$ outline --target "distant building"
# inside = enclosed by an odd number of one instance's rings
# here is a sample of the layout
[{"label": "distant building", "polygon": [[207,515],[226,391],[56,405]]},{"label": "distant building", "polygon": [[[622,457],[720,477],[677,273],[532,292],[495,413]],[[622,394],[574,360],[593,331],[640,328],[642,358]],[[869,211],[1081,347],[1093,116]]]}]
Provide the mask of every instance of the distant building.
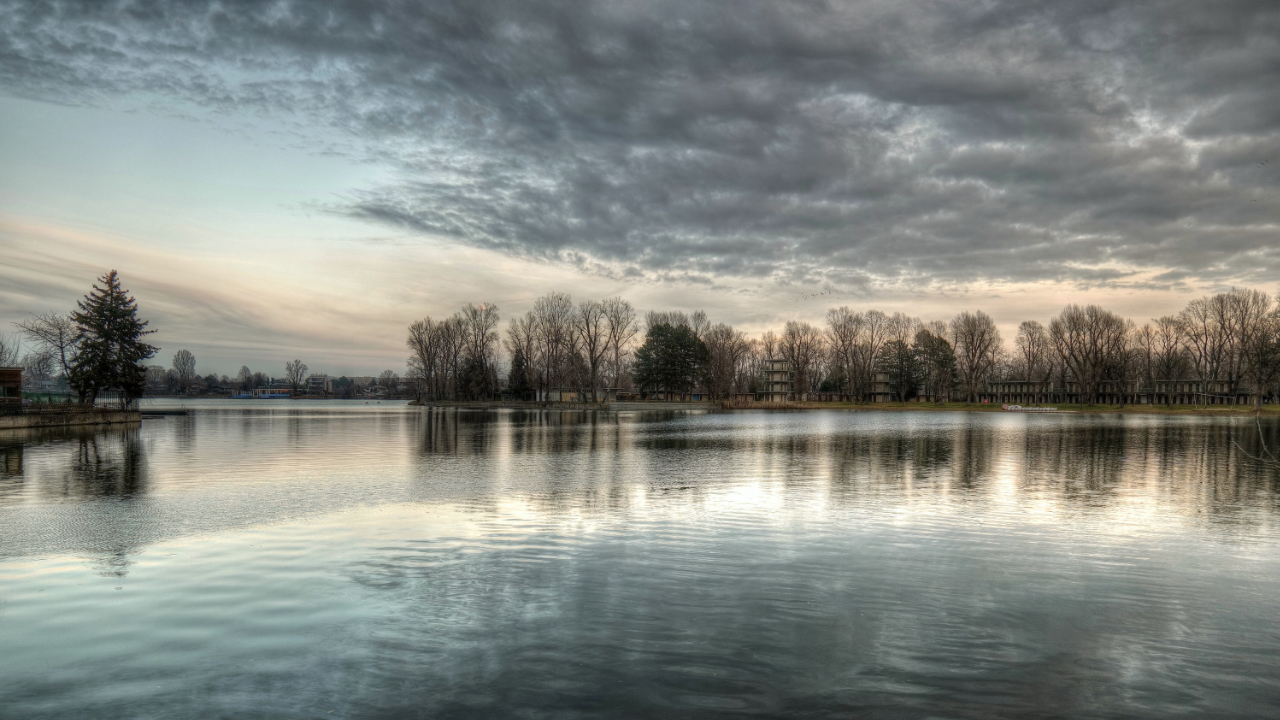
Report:
[{"label": "distant building", "polygon": [[[1137,380],[1127,382],[1109,381],[1099,382],[1094,389],[1095,403],[1102,405],[1120,404],[1187,405],[1241,405],[1253,403],[1255,395],[1253,387],[1245,382],[1234,384],[1221,380],[1174,379],[1154,381],[1154,386],[1144,386]],[[1088,400],[1085,391],[1077,381],[1069,379],[1053,381],[996,380],[988,382],[980,397],[983,402],[1027,405],[1050,404],[1079,404]],[[1263,402],[1270,400],[1270,390],[1263,388]]]},{"label": "distant building", "polygon": [[784,402],[794,399],[794,371],[790,363],[784,359],[776,358],[766,361],[762,369],[760,390],[756,394],[756,400],[764,402]]},{"label": "distant building", "polygon": [[537,391],[537,397],[539,401],[548,402],[579,402],[579,390],[571,388],[550,388]]},{"label": "distant building", "polygon": [[[833,392],[797,392],[795,385],[795,373],[790,362],[781,358],[767,360],[761,370],[758,391],[752,396],[748,394],[741,394],[734,399],[750,399],[760,402],[812,401],[821,402],[848,402],[854,399],[850,395]],[[868,400],[876,403],[889,402],[893,399],[888,373],[877,372],[873,374]]]},{"label": "distant building", "polygon": [[332,388],[332,379],[326,374],[313,374],[306,378],[305,385],[306,393],[312,395],[328,395]]}]

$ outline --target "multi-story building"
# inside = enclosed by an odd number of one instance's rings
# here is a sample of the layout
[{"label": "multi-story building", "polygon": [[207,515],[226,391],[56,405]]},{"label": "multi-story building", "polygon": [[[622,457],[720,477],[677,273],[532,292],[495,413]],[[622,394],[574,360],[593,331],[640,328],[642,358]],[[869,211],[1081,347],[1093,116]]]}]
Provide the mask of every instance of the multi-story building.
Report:
[{"label": "multi-story building", "polygon": [[312,395],[328,395],[332,388],[332,379],[326,374],[313,374],[306,378],[306,393]]},{"label": "multi-story building", "polygon": [[794,399],[794,378],[795,374],[790,363],[784,359],[777,358],[767,360],[762,368],[760,389],[756,394],[756,400],[766,402],[783,402]]}]

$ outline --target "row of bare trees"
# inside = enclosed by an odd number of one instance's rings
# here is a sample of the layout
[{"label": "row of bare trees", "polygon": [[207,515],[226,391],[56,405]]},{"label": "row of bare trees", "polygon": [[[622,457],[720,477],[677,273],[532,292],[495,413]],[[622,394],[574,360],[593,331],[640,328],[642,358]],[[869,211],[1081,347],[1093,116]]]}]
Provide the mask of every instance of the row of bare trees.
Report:
[{"label": "row of bare trees", "polygon": [[1180,313],[1155,319],[1141,326],[1099,306],[1068,305],[1046,328],[1034,320],[1021,323],[1006,375],[1048,386],[1049,382],[1076,382],[1082,402],[1096,402],[1103,387],[1108,387],[1121,403],[1132,400],[1139,392],[1157,393],[1169,404],[1178,393],[1168,388],[1169,383],[1192,384],[1189,394],[1198,403],[1237,402],[1244,396],[1257,405],[1272,392],[1280,376],[1280,304],[1266,293],[1252,289],[1236,289],[1192,300]]},{"label": "row of bare trees", "polygon": [[598,399],[603,387],[621,387],[629,373],[631,348],[639,329],[636,311],[629,302],[618,297],[601,300],[582,300],[575,304],[571,296],[565,293],[553,292],[536,299],[532,310],[509,321],[504,345],[512,360],[513,376],[508,381],[517,395],[532,396],[553,388],[574,388],[587,398]]},{"label": "row of bare trees", "polygon": [[1192,301],[1181,312],[1140,325],[1096,305],[1066,307],[1046,325],[1032,319],[1021,324],[1010,348],[1006,348],[994,320],[982,311],[961,312],[949,321],[925,322],[905,314],[839,307],[828,310],[825,327],[799,321],[788,321],[780,332],[768,331],[755,339],[724,323],[712,323],[704,312],[649,312],[641,318],[630,303],[620,298],[574,301],[568,294],[553,292],[538,298],[530,311],[511,320],[499,344],[497,307],[469,305],[448,320],[420,320],[410,327],[410,373],[427,399],[492,397],[499,388],[497,351],[504,348],[509,390],[526,398],[553,388],[577,389],[582,397],[598,398],[603,387],[630,389],[633,352],[658,325],[684,326],[708,349],[702,389],[715,399],[757,391],[763,365],[773,358],[789,362],[797,397],[821,393],[863,402],[884,393],[886,376],[892,393],[898,400],[916,396],[976,401],[992,380],[1020,380],[1045,401],[1069,386],[1083,402],[1095,402],[1103,395],[1126,402],[1164,382],[1194,383],[1197,399],[1251,397],[1258,404],[1280,380],[1280,305],[1264,292],[1235,289]]},{"label": "row of bare trees", "polygon": [[793,369],[796,395],[827,393],[858,401],[870,400],[880,389],[876,378],[883,373],[889,375],[893,393],[901,398],[921,392],[937,397],[950,397],[953,387],[958,387],[966,398],[975,399],[1003,356],[1000,334],[993,320],[983,312],[961,313],[948,323],[940,321],[926,323],[902,313],[887,314],[878,310],[858,311],[843,307],[828,310],[826,328],[819,328],[805,322],[789,321],[780,335],[766,331],[758,342],[765,357],[785,359]]},{"label": "row of bare trees", "polygon": [[448,399],[482,399],[492,397],[498,388],[497,359],[499,315],[497,305],[482,303],[478,305],[468,304],[451,317],[436,321],[429,316],[410,325],[407,343],[411,353],[407,363],[408,377],[415,382],[420,398],[431,400]]},{"label": "row of bare trees", "polygon": [[[683,326],[708,349],[702,389],[715,399],[757,391],[763,365],[771,359],[787,360],[795,372],[794,384],[798,394],[821,392],[868,400],[874,392],[879,360],[886,347],[907,347],[922,354],[922,381],[931,395],[949,395],[959,373],[961,387],[974,397],[1000,357],[1000,337],[991,318],[982,313],[963,313],[950,323],[925,323],[901,313],[855,312],[846,307],[830,310],[826,329],[804,322],[788,321],[780,335],[768,330],[758,340],[724,323],[712,323],[705,312],[647,312],[642,322],[632,304],[620,298],[574,302],[569,294],[554,292],[538,298],[529,312],[510,320],[502,343],[508,363],[507,387],[517,398],[545,397],[544,391],[557,388],[578,390],[580,397],[598,399],[603,388],[632,389],[631,368],[634,351],[652,329],[660,325]],[[417,381],[424,400],[490,398],[496,391],[496,306],[468,306],[451,318],[437,322],[428,317],[409,326],[409,376]],[[482,367],[488,371],[488,382],[477,382]]]}]

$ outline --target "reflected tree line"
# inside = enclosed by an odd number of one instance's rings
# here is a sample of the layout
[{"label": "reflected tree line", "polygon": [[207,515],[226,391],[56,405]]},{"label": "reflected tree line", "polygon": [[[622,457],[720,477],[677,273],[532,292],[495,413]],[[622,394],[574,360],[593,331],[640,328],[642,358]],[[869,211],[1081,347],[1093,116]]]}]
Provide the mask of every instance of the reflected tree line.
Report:
[{"label": "reflected tree line", "polygon": [[1144,488],[1167,500],[1218,513],[1230,513],[1245,507],[1276,508],[1277,470],[1233,449],[1236,443],[1247,453],[1259,452],[1262,443],[1280,447],[1280,425],[1265,422],[1259,435],[1251,424],[1227,418],[1198,422],[1057,422],[1058,417],[1016,428],[967,425],[946,429],[820,433],[752,432],[686,432],[684,428],[663,429],[670,414],[640,414],[632,421],[607,412],[518,411],[500,415],[439,409],[421,415],[419,448],[422,455],[481,456],[501,450],[510,454],[591,453],[604,449],[652,453],[698,451],[690,460],[708,474],[727,473],[736,477],[765,476],[791,483],[823,478],[836,488],[859,492],[961,492],[980,497],[1012,478],[1017,492],[1049,494],[1085,504],[1106,504],[1121,491]]},{"label": "reflected tree line", "polygon": [[145,444],[137,427],[117,430],[67,428],[63,429],[10,432],[0,442],[0,477],[11,483],[13,495],[26,486],[43,497],[80,499],[137,497],[148,490],[148,470]]}]

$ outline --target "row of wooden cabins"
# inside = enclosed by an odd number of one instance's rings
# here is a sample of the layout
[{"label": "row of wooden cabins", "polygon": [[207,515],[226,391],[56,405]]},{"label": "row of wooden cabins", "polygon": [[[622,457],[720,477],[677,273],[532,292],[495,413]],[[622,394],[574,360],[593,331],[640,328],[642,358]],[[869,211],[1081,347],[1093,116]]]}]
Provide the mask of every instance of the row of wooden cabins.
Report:
[{"label": "row of wooden cabins", "polygon": [[[1224,381],[1203,382],[1187,379],[1173,380],[1156,380],[1153,386],[1143,386],[1136,382],[1122,383],[1110,381],[1100,383],[1096,389],[1094,402],[1098,404],[1209,405],[1230,405],[1252,403],[1254,395],[1252,388],[1245,384],[1232,385]],[[1088,401],[1079,383],[1069,380],[1065,382],[1017,380],[990,381],[978,395],[978,401],[985,403],[1032,405],[1050,404],[1076,404]],[[794,371],[786,360],[774,359],[767,362],[762,370],[759,392],[737,394],[734,400],[767,403],[806,401],[853,401],[851,396],[832,393],[796,393],[794,389]],[[896,399],[887,373],[878,372],[873,379],[869,401],[876,403],[890,402]],[[961,401],[965,399],[959,389],[953,389],[949,398],[922,395],[912,399],[919,402]]]}]

